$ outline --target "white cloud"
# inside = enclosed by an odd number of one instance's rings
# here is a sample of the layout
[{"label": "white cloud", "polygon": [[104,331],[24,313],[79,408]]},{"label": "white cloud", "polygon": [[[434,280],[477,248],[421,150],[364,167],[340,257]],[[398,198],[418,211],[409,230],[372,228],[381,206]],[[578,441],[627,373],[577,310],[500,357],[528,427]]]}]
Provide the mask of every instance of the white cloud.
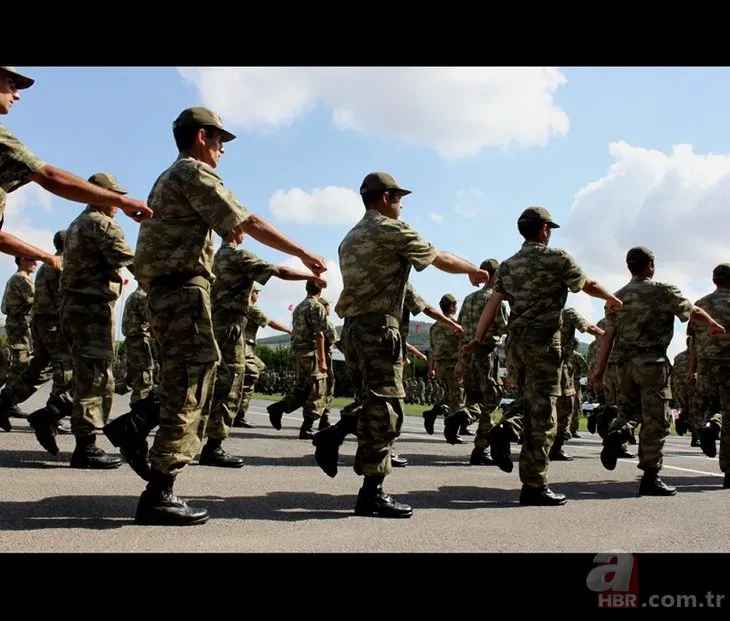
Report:
[{"label": "white cloud", "polygon": [[231,126],[268,133],[290,125],[322,104],[331,110],[332,122],[337,128],[432,149],[447,160],[473,155],[487,147],[507,148],[515,144],[524,147],[545,146],[552,136],[565,136],[571,127],[568,116],[554,101],[556,90],[567,83],[566,77],[555,67],[399,67],[377,68],[208,67],[204,68],[178,68],[180,75],[196,87],[203,104],[213,109]]},{"label": "white cloud", "polygon": [[433,221],[438,223],[442,223],[443,221],[443,216],[440,214],[432,212],[427,213],[429,219]]},{"label": "white cloud", "polygon": [[298,188],[291,189],[287,191],[278,190],[269,198],[269,209],[278,220],[306,224],[315,223],[319,225],[355,224],[364,214],[364,207],[360,196],[350,189],[341,187],[328,186],[322,189],[316,188],[310,193]]},{"label": "white cloud", "polygon": [[[714,290],[710,274],[717,263],[730,261],[730,250],[727,243],[727,231],[730,224],[730,155],[696,154],[691,145],[675,145],[669,153],[632,146],[624,142],[610,143],[609,150],[615,160],[604,177],[581,188],[576,195],[568,219],[555,236],[555,244],[569,249],[586,271],[612,291],[624,285],[630,277],[625,265],[625,255],[630,246],[648,246],[656,255],[656,279],[677,285],[692,301]],[[674,339],[669,351],[672,356],[684,349],[685,324],[677,322]],[[590,319],[596,321],[603,315],[601,302],[590,302]],[[570,298],[569,304],[588,296],[582,295]]]},{"label": "white cloud", "polygon": [[[258,300],[258,305],[267,316],[290,327],[291,321],[291,313],[288,309],[289,305],[294,307],[306,297],[305,281],[287,281],[274,277],[268,281],[267,285],[263,287]],[[341,323],[333,311],[343,287],[342,278],[338,262],[331,260],[327,260],[327,271],[321,275],[327,282],[327,286],[322,293],[322,297],[326,298],[331,304],[331,313],[330,318],[335,325]],[[306,272],[309,271],[298,258],[291,257],[279,264]],[[283,333],[268,327],[258,331],[258,338],[266,338],[272,336],[279,336]]]},{"label": "white cloud", "polygon": [[465,218],[474,218],[481,214],[487,207],[486,195],[481,191],[475,188],[458,190],[457,194],[457,198],[452,211]]}]

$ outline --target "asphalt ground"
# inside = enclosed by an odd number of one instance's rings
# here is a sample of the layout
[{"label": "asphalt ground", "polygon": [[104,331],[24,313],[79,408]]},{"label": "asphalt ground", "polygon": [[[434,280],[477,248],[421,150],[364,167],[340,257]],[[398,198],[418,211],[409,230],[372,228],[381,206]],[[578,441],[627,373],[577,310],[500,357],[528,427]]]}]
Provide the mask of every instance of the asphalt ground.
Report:
[{"label": "asphalt ground", "polygon": [[[58,436],[61,453],[54,458],[39,446],[25,419],[11,419],[15,429],[9,433],[0,431],[0,552],[591,552],[602,551],[663,552],[730,552],[730,530],[726,528],[729,491],[723,489],[718,463],[690,446],[689,436],[668,438],[663,478],[678,489],[677,496],[666,498],[639,498],[637,460],[620,460],[615,471],[607,472],[599,461],[600,439],[586,432],[564,445],[575,460],[550,464],[550,485],[570,498],[566,506],[543,508],[521,507],[518,503],[520,485],[516,467],[510,475],[493,466],[469,466],[472,437],[460,446],[445,443],[440,418],[433,436],[426,435],[421,417],[407,417],[395,450],[411,462],[386,479],[386,490],[398,500],[412,505],[415,513],[411,519],[394,520],[355,517],[352,513],[360,481],[351,468],[357,442],[350,436],[343,445],[338,477],[331,479],[316,466],[311,441],[298,440],[301,410],[285,416],[281,432],[270,427],[264,401],[253,401],[249,417],[254,429],[234,429],[225,449],[246,459],[242,469],[220,469],[192,464],[180,474],[175,493],[210,511],[211,521],[196,527],[141,527],[133,524],[136,503],[145,483],[126,465],[111,471],[74,470],[68,466],[75,440],[69,435]],[[47,385],[20,407],[28,413],[46,403]],[[128,396],[115,396],[113,417],[128,411]],[[112,454],[117,452],[103,435],[98,444]],[[513,460],[520,448],[513,445]]]}]

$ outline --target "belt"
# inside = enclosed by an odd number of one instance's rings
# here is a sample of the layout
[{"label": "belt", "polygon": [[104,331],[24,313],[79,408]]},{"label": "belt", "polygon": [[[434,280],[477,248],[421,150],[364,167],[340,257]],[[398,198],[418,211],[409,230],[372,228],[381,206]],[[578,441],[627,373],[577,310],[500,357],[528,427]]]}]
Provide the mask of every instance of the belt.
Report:
[{"label": "belt", "polygon": [[349,319],[351,323],[359,323],[369,325],[386,326],[396,328],[400,328],[400,320],[392,315],[381,313],[369,313],[346,318],[346,322]]},{"label": "belt", "polygon": [[160,276],[154,279],[150,283],[152,287],[177,288],[184,286],[197,286],[204,289],[210,293],[210,283],[207,278],[199,275],[193,275],[189,273],[176,273]]}]

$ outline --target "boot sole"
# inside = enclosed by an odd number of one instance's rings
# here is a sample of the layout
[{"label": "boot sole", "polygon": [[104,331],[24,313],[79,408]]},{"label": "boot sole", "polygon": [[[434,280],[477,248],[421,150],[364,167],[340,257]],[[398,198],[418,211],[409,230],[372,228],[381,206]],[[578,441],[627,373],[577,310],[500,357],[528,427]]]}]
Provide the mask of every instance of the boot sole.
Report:
[{"label": "boot sole", "polygon": [[208,514],[195,520],[183,521],[160,517],[148,519],[135,517],[134,524],[142,526],[191,526],[202,525],[209,521],[210,517]]},{"label": "boot sole", "polygon": [[69,467],[76,469],[103,470],[111,470],[120,468],[124,462],[119,463],[109,464],[77,464],[71,463]]}]

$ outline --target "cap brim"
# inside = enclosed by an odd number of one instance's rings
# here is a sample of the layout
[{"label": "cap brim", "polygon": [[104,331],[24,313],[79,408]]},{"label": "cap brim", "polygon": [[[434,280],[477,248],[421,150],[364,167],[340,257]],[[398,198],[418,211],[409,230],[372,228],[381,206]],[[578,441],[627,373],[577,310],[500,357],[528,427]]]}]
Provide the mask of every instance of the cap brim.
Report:
[{"label": "cap brim", "polygon": [[549,222],[545,224],[548,224],[549,228],[554,229],[561,228],[559,227],[561,226],[554,222]]},{"label": "cap brim", "polygon": [[232,141],[236,139],[236,135],[235,135],[228,131],[222,128],[218,128],[220,132],[222,142],[228,142]]},{"label": "cap brim", "polygon": [[19,90],[24,90],[29,88],[35,83],[34,79],[28,77],[13,71],[4,70],[12,76],[15,86]]},{"label": "cap brim", "polygon": [[395,188],[388,188],[394,190],[395,190],[399,192],[404,196],[406,196],[412,193],[412,191],[404,189],[404,188],[397,187]]}]

